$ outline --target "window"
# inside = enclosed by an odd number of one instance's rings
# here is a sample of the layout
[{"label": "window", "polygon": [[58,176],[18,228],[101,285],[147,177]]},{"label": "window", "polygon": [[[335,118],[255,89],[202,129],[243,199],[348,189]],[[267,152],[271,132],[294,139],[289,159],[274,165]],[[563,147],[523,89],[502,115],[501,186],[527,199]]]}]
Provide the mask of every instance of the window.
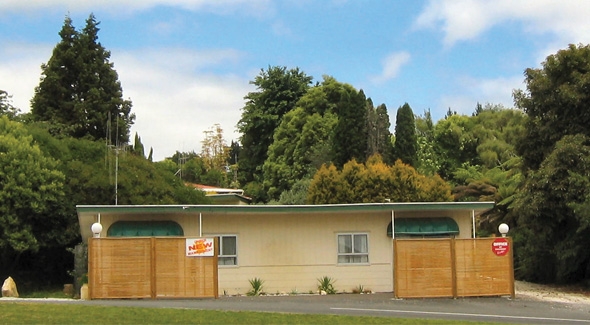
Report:
[{"label": "window", "polygon": [[233,235],[220,235],[219,240],[220,246],[218,260],[218,265],[237,265],[237,236]]},{"label": "window", "polygon": [[357,263],[368,263],[368,234],[338,234],[338,263],[346,264]]}]

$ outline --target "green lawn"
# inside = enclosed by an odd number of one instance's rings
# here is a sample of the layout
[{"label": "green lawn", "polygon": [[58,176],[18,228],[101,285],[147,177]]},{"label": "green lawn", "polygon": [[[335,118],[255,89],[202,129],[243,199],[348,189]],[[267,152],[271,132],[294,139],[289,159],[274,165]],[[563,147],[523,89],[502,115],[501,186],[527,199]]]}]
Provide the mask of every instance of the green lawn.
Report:
[{"label": "green lawn", "polygon": [[296,314],[252,312],[232,312],[188,309],[155,308],[111,307],[62,304],[45,304],[7,301],[0,303],[0,318],[2,324],[143,324],[280,324],[409,324],[491,324],[487,323],[459,322],[453,321],[372,317]]}]

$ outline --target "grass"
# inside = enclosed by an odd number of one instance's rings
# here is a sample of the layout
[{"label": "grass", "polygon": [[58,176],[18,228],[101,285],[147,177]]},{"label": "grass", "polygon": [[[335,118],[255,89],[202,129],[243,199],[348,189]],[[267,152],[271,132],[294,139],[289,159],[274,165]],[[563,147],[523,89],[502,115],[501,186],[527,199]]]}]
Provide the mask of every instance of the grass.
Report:
[{"label": "grass", "polygon": [[[375,317],[297,314],[253,312],[238,312],[203,310],[163,308],[117,307],[59,304],[42,304],[22,302],[0,302],[0,313],[3,324],[141,324],[271,324],[392,324],[394,318],[388,317]],[[395,318],[394,323],[403,325],[416,324],[440,325],[453,324],[491,324],[491,323]]]},{"label": "grass", "polygon": [[28,292],[26,291],[22,293],[20,293],[20,297],[23,298],[72,298],[72,296],[68,295],[66,295],[63,291],[63,289],[55,288],[50,288],[46,289]]}]

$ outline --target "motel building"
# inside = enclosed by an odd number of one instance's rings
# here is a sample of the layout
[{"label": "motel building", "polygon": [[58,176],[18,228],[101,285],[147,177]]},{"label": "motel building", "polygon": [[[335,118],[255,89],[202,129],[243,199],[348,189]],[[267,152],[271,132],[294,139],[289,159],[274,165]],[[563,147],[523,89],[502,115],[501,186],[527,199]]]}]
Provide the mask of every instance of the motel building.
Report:
[{"label": "motel building", "polygon": [[360,286],[372,292],[391,292],[397,297],[431,297],[483,295],[514,295],[514,285],[511,242],[510,238],[475,238],[477,217],[494,207],[494,202],[422,202],[418,203],[386,203],[309,205],[78,205],[77,210],[82,238],[89,244],[89,287],[91,299],[116,298],[146,298],[217,297],[221,295],[244,295],[251,290],[250,280],[256,278],[263,280],[263,291],[269,294],[318,293],[318,278],[331,277],[336,291],[349,293]]}]

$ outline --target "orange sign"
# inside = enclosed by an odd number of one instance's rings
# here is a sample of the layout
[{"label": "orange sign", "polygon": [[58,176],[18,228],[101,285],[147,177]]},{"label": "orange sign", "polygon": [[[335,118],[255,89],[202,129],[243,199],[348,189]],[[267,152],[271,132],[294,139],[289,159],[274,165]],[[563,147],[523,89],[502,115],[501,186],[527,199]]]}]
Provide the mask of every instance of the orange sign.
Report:
[{"label": "orange sign", "polygon": [[492,250],[496,256],[503,256],[507,254],[508,253],[510,248],[508,240],[505,238],[496,238],[492,243]]},{"label": "orange sign", "polygon": [[214,256],[214,238],[192,238],[194,239],[186,238],[186,256]]}]

